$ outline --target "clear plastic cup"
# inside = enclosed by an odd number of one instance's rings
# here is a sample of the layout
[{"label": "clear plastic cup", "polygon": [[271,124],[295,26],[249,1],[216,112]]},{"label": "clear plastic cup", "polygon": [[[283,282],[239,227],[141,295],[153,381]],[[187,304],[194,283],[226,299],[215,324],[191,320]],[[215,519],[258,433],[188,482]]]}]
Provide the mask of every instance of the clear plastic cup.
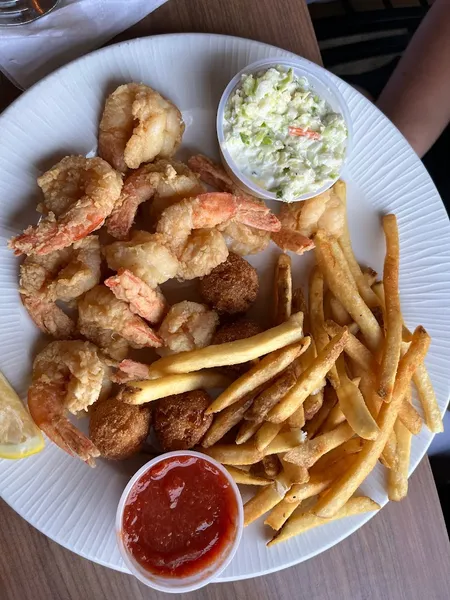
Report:
[{"label": "clear plastic cup", "polygon": [[[206,455],[192,451],[175,451],[166,453],[151,460],[138,470],[130,480],[123,492],[117,509],[115,526],[117,543],[124,562],[131,573],[140,581],[153,589],[169,593],[183,593],[192,591],[200,588],[215,580],[220,573],[228,566],[236,552],[242,536],[243,528],[243,509],[241,496],[238,487],[226,469],[219,463]],[[134,485],[146,472],[162,461],[177,456],[183,457],[192,456],[199,458],[213,465],[225,476],[230,485],[236,499],[237,511],[237,519],[234,537],[212,564],[196,574],[185,577],[166,577],[151,573],[138,563],[127,549],[124,543],[122,535],[122,527],[123,515],[126,501]]]},{"label": "clear plastic cup", "polygon": [[266,70],[271,67],[280,66],[293,69],[294,74],[299,77],[305,77],[318,96],[326,100],[334,112],[340,113],[344,118],[348,133],[345,157],[337,177],[313,192],[309,192],[301,195],[294,201],[303,201],[326,191],[338,180],[351,147],[352,135],[352,126],[349,109],[343,97],[332,81],[330,76],[326,70],[299,57],[295,59],[285,59],[277,58],[260,60],[249,65],[236,74],[226,87],[222,95],[217,112],[216,126],[221,158],[225,169],[232,180],[246,192],[264,200],[279,200],[275,194],[264,189],[242,173],[225,147],[223,125],[225,107],[229,98],[240,84],[242,75]]}]

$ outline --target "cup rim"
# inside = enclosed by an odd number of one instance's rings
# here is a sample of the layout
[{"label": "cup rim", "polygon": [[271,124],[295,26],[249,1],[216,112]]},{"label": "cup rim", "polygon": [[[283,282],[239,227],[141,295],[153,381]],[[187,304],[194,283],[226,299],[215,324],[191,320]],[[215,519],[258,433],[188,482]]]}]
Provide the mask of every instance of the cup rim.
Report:
[{"label": "cup rim", "polygon": [[[165,453],[153,458],[140,468],[130,479],[123,491],[117,507],[115,526],[116,539],[121,556],[131,574],[144,584],[158,591],[170,593],[183,593],[199,589],[215,580],[220,573],[228,566],[235,555],[242,537],[244,520],[242,498],[237,484],[223,465],[207,455],[191,450],[180,450]],[[215,466],[227,479],[235,496],[237,508],[236,529],[233,541],[224,550],[225,558],[219,562],[217,566],[209,570],[207,576],[196,582],[172,587],[168,578],[169,583],[167,585],[144,575],[135,565],[135,561],[125,547],[122,536],[122,521],[126,501],[135,483],[149,470],[161,461],[178,456],[192,456],[203,460]],[[174,581],[182,582],[184,578],[173,578]]]},{"label": "cup rim", "polygon": [[248,191],[257,197],[269,200],[285,203],[282,199],[277,198],[275,194],[264,189],[256,184],[249,178],[241,172],[224,144],[223,120],[225,107],[233,91],[238,87],[242,75],[250,73],[273,66],[284,66],[291,67],[299,71],[303,71],[305,76],[314,85],[315,80],[326,86],[338,105],[347,127],[347,142],[342,164],[336,178],[328,182],[317,190],[303,194],[291,202],[297,202],[304,201],[322,194],[332,187],[341,176],[350,152],[352,143],[352,123],[349,109],[343,96],[325,69],[300,57],[292,58],[279,58],[265,58],[251,63],[242,69],[230,80],[222,94],[218,107],[216,118],[216,130],[221,158],[228,170],[243,186]]}]

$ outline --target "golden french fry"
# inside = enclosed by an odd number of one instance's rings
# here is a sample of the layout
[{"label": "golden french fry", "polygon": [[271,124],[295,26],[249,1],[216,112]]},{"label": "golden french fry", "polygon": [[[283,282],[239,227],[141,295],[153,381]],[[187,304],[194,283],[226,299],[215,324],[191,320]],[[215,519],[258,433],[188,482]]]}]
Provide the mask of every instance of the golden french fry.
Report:
[{"label": "golden french fry", "polygon": [[348,325],[352,322],[352,318],[343,306],[340,301],[335,298],[329,291],[328,293],[330,297],[329,300],[330,309],[332,317],[336,323],[342,326]]},{"label": "golden french fry", "polygon": [[[375,389],[376,385],[376,378],[368,371],[364,372],[353,360],[352,365],[352,371],[361,375],[360,385],[359,388],[364,398],[366,404],[373,418],[377,420],[381,406],[383,403],[376,393]],[[391,432],[380,459],[383,465],[387,468],[391,468],[395,465],[396,457],[396,444],[395,433]]]},{"label": "golden french fry", "polygon": [[311,272],[309,280],[309,312],[311,332],[315,342],[318,353],[329,343],[329,337],[324,327],[325,320],[324,315],[324,280],[323,275],[316,265]]},{"label": "golden french fry", "polygon": [[354,385],[359,388],[361,380],[361,377],[359,376],[357,377],[353,377],[351,380]]},{"label": "golden french fry", "polygon": [[[322,405],[324,396],[324,388],[326,384],[325,378],[319,382],[318,388],[311,394],[306,399],[287,420],[287,425],[292,428],[303,427],[306,421],[311,419],[319,410]],[[309,367],[317,354],[314,346],[313,352],[309,352],[314,344],[312,337],[311,340],[311,347],[297,360],[295,364],[300,364],[300,367],[297,371],[297,378]]]},{"label": "golden french fry", "polygon": [[[373,418],[377,417],[381,404],[379,397],[375,390],[376,382],[376,371],[379,367],[370,351],[356,338],[350,334],[349,339],[343,351],[353,360],[352,367],[353,371],[361,378],[359,388],[366,404]],[[410,403],[403,401],[399,414],[401,420],[415,436],[420,432],[422,424],[422,420],[419,414],[416,410]],[[338,326],[332,325],[328,320],[327,325],[331,331],[339,331]]]},{"label": "golden french fry", "polygon": [[290,365],[282,374],[277,377],[269,387],[261,392],[255,399],[252,405],[245,413],[244,418],[247,420],[258,422],[262,422],[269,411],[289,390],[294,385],[296,381],[294,370]]},{"label": "golden french fry", "polygon": [[336,365],[339,378],[339,386],[336,391],[339,401],[339,405],[348,423],[356,434],[365,439],[375,439],[379,432],[377,424],[366,405],[362,394],[358,387],[349,379],[346,372],[344,355],[340,355],[337,360]]},{"label": "golden french fry", "polygon": [[[378,372],[379,366],[374,356],[366,346],[356,338],[353,334],[349,332],[348,340],[344,348],[344,352],[351,358],[365,371],[369,371],[375,377]],[[327,320],[325,324],[325,328],[330,335],[334,336],[342,332],[343,327],[332,321]]]},{"label": "golden french fry", "polygon": [[256,422],[248,421],[243,421],[240,427],[236,437],[236,444],[240,445],[246,442],[251,439],[261,426],[261,424]]},{"label": "golden french fry", "polygon": [[412,436],[411,432],[407,429],[398,418],[394,427],[396,442],[396,459],[393,466],[388,470],[388,496],[390,500],[399,501],[406,497],[408,489],[408,474],[410,458],[410,452]]},{"label": "golden french fry", "polygon": [[297,288],[293,291],[292,298],[292,312],[295,313],[301,312],[304,316],[303,327],[305,334],[310,334],[309,321],[309,315],[307,306],[305,298],[303,292],[301,288]]},{"label": "golden french fry", "polygon": [[[282,424],[275,424],[268,422],[266,422],[261,425],[257,424],[258,429],[255,434],[254,441],[258,450],[263,452],[267,446],[273,441],[280,431],[282,427]],[[250,420],[244,423],[252,423]]]},{"label": "golden french fry", "polygon": [[226,465],[250,465],[259,462],[262,458],[262,454],[257,451],[255,444],[251,442],[246,442],[248,443],[240,445],[230,444],[217,444],[203,450],[204,453],[210,456],[219,462]]},{"label": "golden french fry", "polygon": [[[302,484],[294,484],[286,493],[285,498],[288,502],[299,503],[307,499],[322,493],[330,486],[332,482],[343,474],[354,463],[355,456],[348,454],[343,454],[337,462],[331,463],[325,468],[319,470],[317,462],[310,471],[310,477],[308,481]],[[325,455],[321,460],[328,455]]]},{"label": "golden french fry", "polygon": [[322,518],[312,513],[307,513],[295,514],[290,517],[281,529],[266,546],[271,546],[286,540],[308,530],[345,517],[375,511],[381,508],[379,504],[367,497],[362,496],[349,499],[332,517],[326,518]]},{"label": "golden french fry", "polygon": [[286,321],[291,316],[292,296],[292,286],[291,259],[287,254],[280,254],[278,258],[275,270],[275,283],[274,306],[274,325],[278,325]]},{"label": "golden french fry", "polygon": [[382,402],[376,393],[376,387],[377,379],[374,373],[370,369],[366,369],[360,365],[357,361],[350,359],[351,370],[354,375],[360,377],[360,381],[359,388],[364,398],[366,404],[373,418],[377,418]]},{"label": "golden french fry", "polygon": [[[388,477],[388,495],[390,500],[399,501],[406,497],[408,489],[408,480],[410,457],[412,434],[403,424],[398,418],[394,426],[396,438],[396,459],[394,467],[389,470]],[[407,402],[411,402],[411,388],[406,396]]]},{"label": "golden french fry", "polygon": [[417,389],[420,401],[424,411],[425,419],[425,423],[432,433],[438,433],[444,431],[442,418],[432,384],[426,368],[424,364],[420,364],[417,368],[413,376],[413,381]]},{"label": "golden french fry", "polygon": [[380,326],[369,308],[362,298],[354,282],[347,272],[348,266],[338,242],[319,229],[315,237],[316,248],[315,252],[319,266],[331,291],[349,313],[360,328],[369,348],[373,351],[377,351],[381,346],[383,335]]},{"label": "golden french fry", "polygon": [[284,494],[282,489],[275,483],[271,483],[271,484],[260,489],[249,501],[244,504],[244,526],[247,526],[261,516],[267,512],[280,502]]},{"label": "golden french fry", "polygon": [[232,466],[227,466],[225,467],[236,483],[241,484],[247,485],[264,486],[271,484],[273,480],[258,476],[257,476]]},{"label": "golden french fry", "polygon": [[265,473],[267,477],[274,479],[280,472],[282,467],[280,461],[274,453],[273,455],[263,457],[262,462],[262,466]]},{"label": "golden french fry", "polygon": [[254,469],[256,469],[260,463],[257,463],[255,464],[240,465],[236,466],[236,468],[247,473],[253,472],[251,473],[256,475],[258,473],[254,472]]},{"label": "golden french fry", "polygon": [[215,444],[229,431],[242,420],[243,415],[251,405],[255,396],[255,393],[249,393],[240,400],[220,413],[214,416],[214,419],[210,427],[206,433],[201,443],[203,448],[207,448]]},{"label": "golden french fry", "polygon": [[274,506],[265,520],[264,524],[268,525],[274,530],[278,531],[283,525],[300,504],[301,501],[297,502],[288,502],[286,498],[283,498],[279,503]]},{"label": "golden french fry", "polygon": [[[318,393],[311,394],[304,402],[303,406],[305,418],[305,422],[311,420],[317,413],[320,409],[323,403],[324,397],[324,386],[316,392]],[[289,417],[288,422],[289,423],[292,417]]]},{"label": "golden french fry", "polygon": [[184,373],[196,371],[202,368],[210,368],[229,365],[239,364],[255,359],[289,345],[300,341],[303,337],[302,325],[303,321],[303,313],[295,313],[285,323],[248,338],[222,344],[208,346],[204,348],[184,352],[164,357],[151,364],[149,368],[149,375],[154,378],[161,377],[170,373]]},{"label": "golden french fry", "polygon": [[[339,239],[339,244],[345,257],[348,267],[357,286],[359,292],[362,298],[369,308],[373,308],[378,306],[378,301],[376,296],[370,287],[361,269],[359,264],[356,259],[353,252],[346,213],[344,228],[343,232]],[[341,186],[337,194],[346,207],[346,194],[345,187]]]},{"label": "golden french fry", "polygon": [[383,217],[383,225],[386,241],[386,251],[383,278],[385,297],[385,325],[386,331],[383,349],[378,390],[378,395],[385,401],[389,402],[392,395],[400,355],[402,340],[402,320],[399,293],[399,258],[400,254],[397,221],[395,215],[391,214]]},{"label": "golden french fry", "polygon": [[354,322],[351,322],[347,327],[348,331],[355,336],[360,332],[360,329],[358,324]]},{"label": "golden french fry", "polygon": [[422,425],[422,418],[414,407],[405,398],[403,401],[398,414],[399,419],[404,425],[413,435],[417,435],[420,433]]},{"label": "golden french fry", "polygon": [[[322,351],[329,342],[330,338],[324,327],[325,320],[324,311],[324,276],[316,266],[311,272],[309,283],[309,314],[311,334],[315,342],[316,348],[318,353]],[[335,387],[340,383],[338,377],[334,364],[327,375],[331,384]]]},{"label": "golden french fry", "polygon": [[305,434],[299,429],[297,430],[292,430],[283,432],[278,434],[263,451],[263,455],[265,456],[287,452],[300,445],[304,445]]},{"label": "golden french fry", "polygon": [[323,424],[320,428],[318,433],[322,434],[330,431],[334,429],[339,425],[345,421],[345,417],[338,403],[331,410],[327,418]]},{"label": "golden french fry", "polygon": [[309,479],[309,473],[307,469],[298,465],[293,464],[288,462],[284,460],[284,453],[280,453],[282,454],[278,455],[280,461],[287,481],[291,484],[301,484],[306,483]]},{"label": "golden french fry", "polygon": [[305,424],[305,414],[304,405],[300,405],[294,413],[287,419],[287,423],[290,428],[294,429],[299,428],[303,428]]},{"label": "golden french fry", "polygon": [[203,388],[221,388],[230,384],[230,379],[214,370],[206,369],[186,374],[169,375],[155,380],[133,381],[129,382],[123,387],[119,393],[119,398],[123,401],[129,404],[139,405],[172,395]]},{"label": "golden french fry", "polygon": [[270,380],[290,365],[300,354],[306,350],[310,342],[310,338],[304,338],[296,343],[278,350],[269,354],[263,358],[255,365],[230,385],[208,408],[204,414],[209,414],[218,412],[238,401],[245,395]]},{"label": "golden french fry", "polygon": [[390,434],[384,448],[379,460],[387,469],[391,469],[395,467],[397,459],[397,441],[396,436],[394,428]]},{"label": "golden french fry", "polygon": [[348,333],[345,329],[342,333],[334,337],[311,364],[299,377],[296,383],[279,403],[271,410],[267,416],[267,420],[276,423],[283,422],[296,411],[299,406],[305,401],[307,397],[320,387],[321,382],[342,351],[348,338]]},{"label": "golden french fry", "polygon": [[331,387],[327,386],[324,390],[324,399],[322,405],[316,414],[306,424],[304,430],[306,432],[308,439],[312,439],[314,436],[325,422],[329,415],[331,410],[336,404],[338,399],[335,390]]},{"label": "golden french fry", "polygon": [[401,404],[410,384],[412,376],[416,368],[424,359],[430,343],[430,339],[423,327],[418,327],[414,332],[412,341],[408,350],[400,360],[392,399],[390,403],[383,403],[378,418],[380,433],[375,441],[366,441],[362,450],[358,455],[353,466],[333,484],[327,494],[320,498],[314,509],[314,513],[324,518],[333,516],[343,506],[373,469],[377,462],[393,430]]},{"label": "golden french fry", "polygon": [[327,453],[320,458],[311,469],[311,476],[315,476],[320,473],[326,473],[328,476],[330,469],[333,474],[333,465],[338,464],[343,465],[349,457],[361,451],[364,443],[362,439],[357,437],[354,437],[347,441]]},{"label": "golden french fry", "polygon": [[[443,431],[443,424],[442,419],[434,391],[432,383],[427,370],[425,364],[419,364],[413,376],[413,381],[417,389],[420,401],[424,410],[425,418],[425,422],[428,428],[434,433],[438,433]],[[373,287],[380,299],[381,304],[384,306],[384,301],[385,298],[383,282],[378,282]],[[410,343],[412,335],[403,322],[402,335],[404,342]]]},{"label": "golden french fry", "polygon": [[289,451],[285,455],[284,460],[303,466],[308,469],[314,465],[323,455],[337,447],[351,438],[355,434],[349,424],[345,422],[340,425],[334,430],[318,436],[312,440],[309,440]]},{"label": "golden french fry", "polygon": [[376,283],[377,277],[378,275],[376,271],[369,267],[362,267],[360,266],[363,276],[368,286],[371,288],[374,283]]}]

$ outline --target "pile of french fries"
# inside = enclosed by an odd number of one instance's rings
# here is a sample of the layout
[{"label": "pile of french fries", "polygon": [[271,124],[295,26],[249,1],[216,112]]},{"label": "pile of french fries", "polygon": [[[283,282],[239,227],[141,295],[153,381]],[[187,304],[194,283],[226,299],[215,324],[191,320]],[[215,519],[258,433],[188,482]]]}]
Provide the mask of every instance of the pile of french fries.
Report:
[{"label": "pile of french fries", "polygon": [[[360,267],[353,253],[347,224],[338,240],[319,230],[314,238],[316,263],[310,276],[307,302],[300,288],[293,290],[290,258],[285,253],[279,256],[275,272],[273,328],[250,338],[165,357],[149,366],[150,381],[128,383],[121,395],[126,402],[141,404],[172,394],[200,388],[226,387],[207,409],[214,419],[202,442],[202,451],[225,465],[237,483],[257,486],[257,492],[244,506],[245,526],[265,514],[265,523],[275,531],[270,546],[310,529],[347,516],[378,510],[380,506],[368,497],[354,495],[379,460],[387,469],[387,488],[389,499],[398,501],[406,496],[412,435],[420,433],[423,422],[433,432],[443,431],[442,419],[424,361],[430,342],[427,332],[420,325],[412,334],[403,323],[399,297],[399,240],[396,216],[388,215],[382,219],[386,242],[386,254],[382,281],[376,281],[377,273]],[[215,370],[221,366],[238,364],[253,360],[253,366],[243,375],[228,385],[226,378]],[[423,418],[411,403],[413,382],[423,410]],[[339,181],[334,188],[345,205],[346,199],[345,184]]]}]

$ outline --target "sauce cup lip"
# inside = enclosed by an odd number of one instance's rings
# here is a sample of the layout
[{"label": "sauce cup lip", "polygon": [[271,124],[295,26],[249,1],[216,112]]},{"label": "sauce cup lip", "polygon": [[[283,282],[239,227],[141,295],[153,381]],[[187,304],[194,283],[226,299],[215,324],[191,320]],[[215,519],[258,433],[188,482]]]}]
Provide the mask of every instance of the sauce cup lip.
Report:
[{"label": "sauce cup lip", "polygon": [[248,177],[242,173],[224,144],[224,134],[223,127],[225,107],[231,95],[240,84],[241,76],[280,65],[297,70],[297,75],[306,77],[314,89],[314,81],[327,88],[328,95],[333,97],[338,106],[347,127],[347,139],[346,148],[341,167],[336,178],[328,182],[315,191],[305,193],[291,202],[303,201],[319,195],[331,188],[341,176],[350,152],[353,140],[353,134],[352,122],[349,108],[343,96],[332,80],[327,70],[301,57],[289,58],[276,57],[262,59],[249,64],[238,72],[230,81],[222,94],[218,107],[216,119],[216,129],[220,152],[220,157],[229,176],[248,193],[265,200],[274,200],[287,203],[272,193],[259,186]]},{"label": "sauce cup lip", "polygon": [[[117,542],[123,561],[129,570],[139,581],[156,590],[171,593],[183,593],[196,590],[214,581],[221,572],[229,565],[237,550],[242,536],[244,519],[242,499],[237,485],[224,466],[212,458],[199,452],[188,450],[181,450],[164,453],[150,460],[135,473],[126,486],[121,496],[116,513],[115,529]],[[201,577],[202,571],[197,575],[184,578],[169,578],[161,576],[153,576],[150,572],[146,577],[144,568],[139,565],[127,550],[124,543],[122,533],[122,523],[125,504],[134,485],[146,472],[164,460],[176,457],[187,457],[192,456],[203,460],[215,466],[225,477],[229,483],[234,494],[237,508],[236,529],[234,537],[223,552],[226,558],[219,557],[216,566],[209,568],[206,577]],[[176,585],[171,585],[172,582],[182,582],[186,579],[186,584]],[[188,580],[195,577],[196,581],[188,583]]]}]

